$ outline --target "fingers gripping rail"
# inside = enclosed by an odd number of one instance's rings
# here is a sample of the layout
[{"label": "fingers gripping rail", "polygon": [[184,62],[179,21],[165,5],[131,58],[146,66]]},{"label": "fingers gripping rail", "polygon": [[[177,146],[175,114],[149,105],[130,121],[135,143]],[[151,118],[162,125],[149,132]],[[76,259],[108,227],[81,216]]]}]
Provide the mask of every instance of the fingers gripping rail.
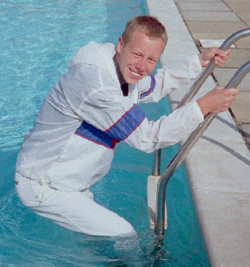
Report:
[{"label": "fingers gripping rail", "polygon": [[[200,137],[208,127],[216,116],[216,114],[210,113],[203,122],[193,132],[190,136],[185,142],[182,146],[169,164],[164,171],[161,176],[159,176],[160,170],[160,150],[156,151],[155,154],[153,176],[159,181],[157,187],[156,203],[150,204],[150,210],[149,214],[151,222],[151,227],[154,226],[155,230],[155,234],[159,237],[164,235],[164,229],[166,229],[166,215],[165,200],[166,188],[169,181],[171,177]],[[177,108],[178,108],[184,105],[192,99],[200,89],[202,85],[215,68],[215,63],[213,59],[198,77],[183,98],[179,104]],[[246,74],[250,72],[250,60],[241,66],[229,82],[225,88],[237,87],[245,76]],[[225,50],[231,47],[231,45],[240,39],[250,35],[250,27],[239,31],[233,34],[225,40],[225,42],[221,45],[220,49]],[[152,212],[152,207],[156,207],[156,210]],[[152,176],[148,179],[152,180]],[[148,195],[150,190],[148,189]],[[153,219],[154,223],[152,223]]]}]

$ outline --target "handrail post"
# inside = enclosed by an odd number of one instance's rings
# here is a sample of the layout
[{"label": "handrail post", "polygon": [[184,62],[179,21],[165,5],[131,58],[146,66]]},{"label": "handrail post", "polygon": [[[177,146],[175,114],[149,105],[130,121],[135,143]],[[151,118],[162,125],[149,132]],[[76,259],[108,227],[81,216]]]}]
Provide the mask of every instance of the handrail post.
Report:
[{"label": "handrail post", "polygon": [[[200,137],[208,127],[216,116],[214,113],[210,113],[203,122],[196,129],[189,137],[183,145],[170,163],[165,170],[161,176],[158,187],[157,198],[158,202],[157,203],[157,214],[155,230],[156,235],[164,235],[164,213],[165,197],[166,187],[169,180],[174,172],[185,158],[187,154],[199,139]],[[225,88],[227,89],[233,87],[237,87],[242,80],[246,74],[250,72],[250,59],[246,63],[241,66],[229,82]]]},{"label": "handrail post", "polygon": [[159,176],[160,174],[160,165],[161,153],[161,149],[157,150],[156,150],[154,154],[154,160],[153,169],[153,173],[152,171],[153,176]]}]

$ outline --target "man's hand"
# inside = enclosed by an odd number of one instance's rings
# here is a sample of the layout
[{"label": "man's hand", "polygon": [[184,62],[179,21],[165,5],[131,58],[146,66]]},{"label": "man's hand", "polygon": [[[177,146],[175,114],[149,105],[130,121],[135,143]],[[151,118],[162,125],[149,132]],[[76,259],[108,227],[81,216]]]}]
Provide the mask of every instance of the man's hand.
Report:
[{"label": "man's hand", "polygon": [[225,51],[221,50],[218,48],[213,48],[199,54],[198,56],[202,67],[206,67],[210,62],[213,58],[215,60],[215,64],[218,66],[219,66],[223,65],[225,61],[228,57],[230,53],[230,51],[229,49]]},{"label": "man's hand", "polygon": [[239,93],[238,89],[234,88],[226,89],[224,87],[218,86],[209,92],[204,96],[197,100],[197,102],[204,116],[208,114],[209,113],[219,113],[227,110],[235,99],[237,94]]}]

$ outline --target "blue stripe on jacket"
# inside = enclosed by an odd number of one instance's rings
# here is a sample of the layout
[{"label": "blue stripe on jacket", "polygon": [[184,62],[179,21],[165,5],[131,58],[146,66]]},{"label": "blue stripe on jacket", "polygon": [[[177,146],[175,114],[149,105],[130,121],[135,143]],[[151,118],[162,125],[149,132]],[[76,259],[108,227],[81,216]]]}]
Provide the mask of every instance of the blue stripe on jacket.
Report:
[{"label": "blue stripe on jacket", "polygon": [[140,95],[140,97],[144,97],[147,96],[154,91],[156,85],[156,81],[154,76],[152,75],[150,75],[151,79],[151,81],[150,88],[145,92]]},{"label": "blue stripe on jacket", "polygon": [[135,104],[131,109],[124,114],[115,124],[105,131],[101,131],[85,121],[84,121],[76,131],[75,134],[87,139],[97,144],[105,146],[105,147],[113,149],[115,147],[116,143],[121,141],[125,139],[141,124],[145,117],[144,112]]},{"label": "blue stripe on jacket", "polygon": [[101,131],[85,121],[83,121],[79,128],[76,130],[75,134],[84,138],[97,144],[102,145],[108,148],[114,148],[116,143],[119,142],[119,141],[113,138],[104,132]]}]

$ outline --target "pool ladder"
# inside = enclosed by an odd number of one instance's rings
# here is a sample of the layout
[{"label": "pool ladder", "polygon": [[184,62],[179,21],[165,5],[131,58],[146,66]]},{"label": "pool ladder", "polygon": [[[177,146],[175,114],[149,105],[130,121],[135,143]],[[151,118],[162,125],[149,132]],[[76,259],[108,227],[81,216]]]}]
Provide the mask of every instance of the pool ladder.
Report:
[{"label": "pool ladder", "polygon": [[[182,162],[191,149],[211,123],[216,116],[214,113],[209,113],[202,123],[196,128],[184,143],[164,171],[161,176],[159,175],[160,171],[160,166],[161,150],[156,150],[154,158],[153,175],[148,177],[148,186],[147,190],[148,202],[148,209],[150,224],[151,228],[155,229],[155,234],[158,240],[163,240],[164,231],[167,227],[167,216],[165,199],[166,189],[168,183],[171,177]],[[186,93],[177,107],[178,108],[184,105],[194,97],[202,85],[215,68],[215,63],[213,59],[197,78],[194,83]],[[246,63],[241,66],[226,86],[226,89],[238,86],[248,72],[250,72],[250,59]],[[222,50],[226,50],[231,47],[231,45],[240,39],[250,35],[250,28],[247,28],[234,33],[224,41],[220,48]]]}]

